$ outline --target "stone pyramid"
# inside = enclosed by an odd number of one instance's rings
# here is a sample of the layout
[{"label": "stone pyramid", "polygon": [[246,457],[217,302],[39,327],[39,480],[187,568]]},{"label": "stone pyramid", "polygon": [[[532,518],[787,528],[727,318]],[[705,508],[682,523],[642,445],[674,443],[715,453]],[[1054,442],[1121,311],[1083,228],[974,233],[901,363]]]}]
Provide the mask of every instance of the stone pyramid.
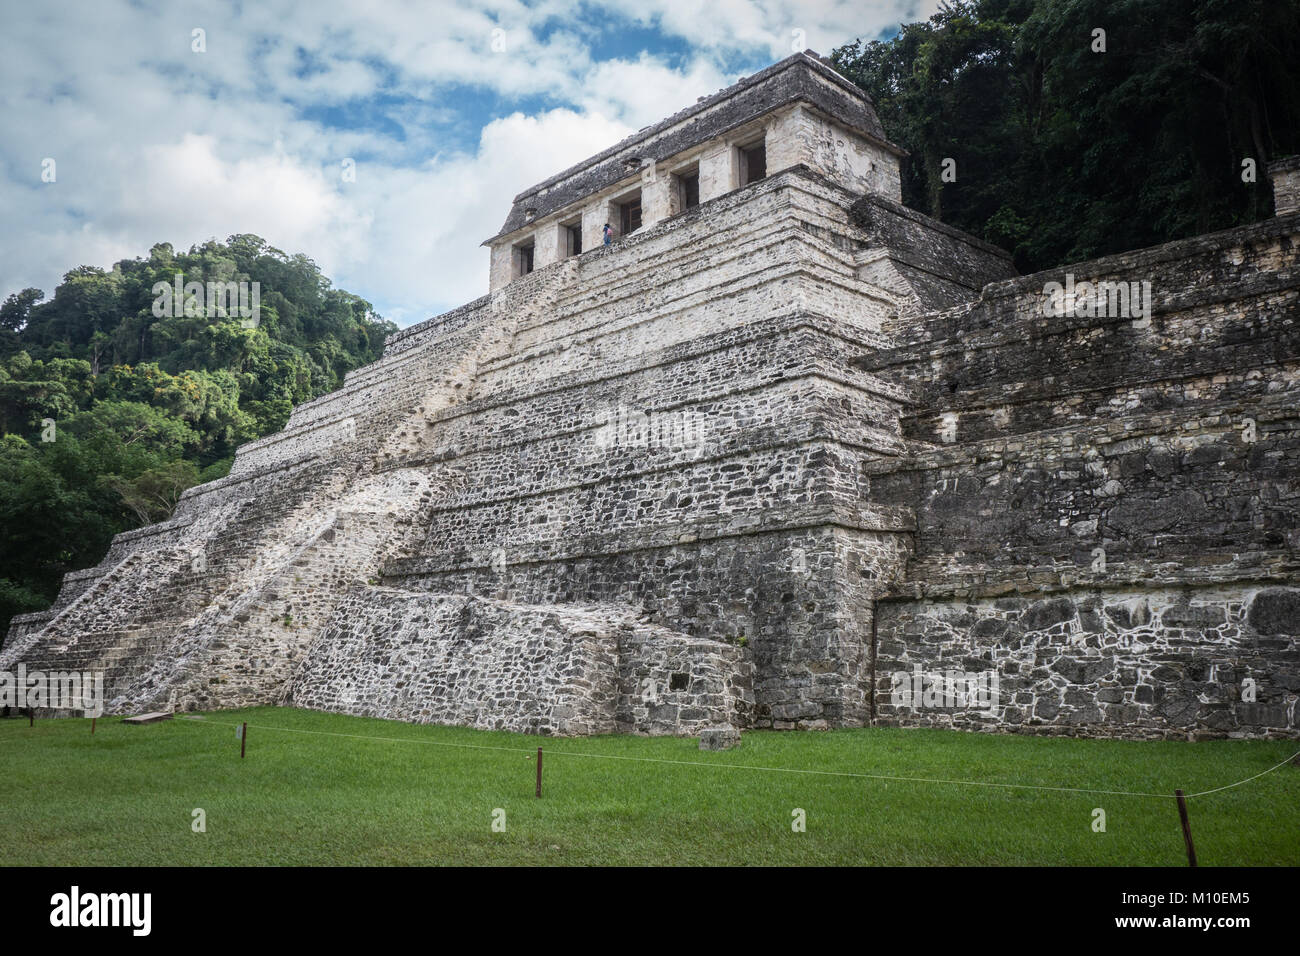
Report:
[{"label": "stone pyramid", "polygon": [[1300,676],[1300,413],[1300,278],[1292,165],[1279,173],[1279,217],[1240,229],[1019,278],[1005,252],[900,205],[899,160],[867,97],[814,54],[798,53],[518,195],[491,248],[490,294],[390,337],[382,360],[350,373],[342,389],[295,408],[283,431],[241,447],[229,477],[190,489],[171,520],[117,536],[100,566],[68,575],[52,609],[15,619],[0,655],[0,668],[104,670],[111,712],[282,704],[407,720],[556,734],[694,734],[718,726],[812,729],[885,723],[1096,735],[1296,735]]}]

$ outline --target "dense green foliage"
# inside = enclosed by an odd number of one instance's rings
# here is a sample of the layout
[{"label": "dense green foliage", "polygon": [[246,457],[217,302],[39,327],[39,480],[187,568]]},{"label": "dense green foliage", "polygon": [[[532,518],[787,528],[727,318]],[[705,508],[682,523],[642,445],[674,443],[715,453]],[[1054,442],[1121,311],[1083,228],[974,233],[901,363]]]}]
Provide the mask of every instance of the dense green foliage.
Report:
[{"label": "dense green foliage", "polygon": [[[376,317],[369,302],[332,286],[308,257],[280,252],[253,235],[235,235],[224,243],[211,241],[178,255],[169,244],[155,245],[147,259],[122,260],[109,271],[84,265],[69,272],[47,302],[40,290],[30,289],[8,296],[0,312],[0,630],[14,613],[45,607],[57,592],[62,573],[98,562],[116,532],[166,518],[185,487],[226,474],[237,445],[281,428],[294,405],[339,387],[346,372],[377,358],[393,325]],[[214,303],[206,293],[207,283],[248,282],[245,304],[252,308],[252,282],[259,288],[257,316],[245,319],[230,302]],[[203,282],[205,295],[156,305],[158,282],[173,288],[179,275],[181,283]]]},{"label": "dense green foliage", "polygon": [[[1270,213],[1271,193],[1265,170],[1266,162],[1300,151],[1300,0],[961,0],[924,22],[909,24],[887,42],[856,42],[832,54],[839,68],[872,95],[887,135],[911,154],[903,166],[904,202],[1012,251],[1023,273],[1259,220]],[[1243,182],[1243,159],[1256,160],[1256,182]],[[955,159],[956,181],[942,181],[944,158]],[[1105,31],[1105,52],[1094,52],[1096,28]]]},{"label": "dense green foliage", "polygon": [[[135,727],[101,718],[93,737],[87,720],[1,720],[0,833],[11,865],[73,865],[1010,865],[1185,866],[1184,847],[1172,794],[1176,787],[1192,794],[1262,775],[1238,787],[1188,800],[1201,866],[1296,865],[1300,857],[1300,768],[1284,762],[1294,750],[1294,741],[1116,741],[883,728],[806,733],[747,731],[737,751],[699,752],[695,739],[614,736],[560,740],[267,707]],[[1016,789],[1009,785],[1135,791],[1161,797]],[[544,746],[543,800],[535,799],[535,751]],[[233,726],[248,721],[247,757],[241,761]],[[206,833],[190,830],[196,803],[206,811]],[[792,807],[806,810],[806,832],[792,831]],[[1094,832],[1094,808],[1106,810],[1106,832]],[[496,808],[505,810],[505,831],[491,829]]]}]

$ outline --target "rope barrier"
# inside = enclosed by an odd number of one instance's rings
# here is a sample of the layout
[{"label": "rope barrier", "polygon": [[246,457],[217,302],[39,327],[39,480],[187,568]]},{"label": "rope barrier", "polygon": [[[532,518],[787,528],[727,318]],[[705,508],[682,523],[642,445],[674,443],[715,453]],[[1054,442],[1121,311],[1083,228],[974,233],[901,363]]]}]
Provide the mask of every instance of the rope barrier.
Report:
[{"label": "rope barrier", "polygon": [[[560,750],[547,748],[547,754],[571,757],[708,768],[866,779],[893,782],[920,783],[1033,791],[1165,799],[1177,799],[1173,794],[1089,788],[1051,786],[942,778],[913,777],[844,771],[775,767],[745,764],[717,763]],[[382,742],[409,743],[475,750],[532,755],[534,750],[497,746],[309,730],[248,723],[248,727],[277,732]],[[1252,776],[1218,787],[1185,795],[1185,799],[1212,795],[1244,785],[1269,774],[1300,757],[1298,751],[1277,764]],[[209,719],[181,716],[188,723],[237,728],[240,724]],[[10,740],[23,739],[15,735]]]},{"label": "rope barrier", "polygon": [[[910,777],[842,771],[817,770],[725,763],[715,763],[607,754],[586,753],[546,748],[546,754],[551,755],[711,768],[719,768],[765,772],[831,776],[899,782],[923,783],[1067,793],[1128,796],[1145,798],[1176,799],[1173,794],[1020,784],[935,778]],[[532,749],[524,749],[416,739],[350,734],[279,727],[249,723],[249,727],[280,732],[387,742],[407,743],[532,755]],[[1221,787],[1184,795],[1186,799],[1214,794],[1243,785],[1275,771],[1300,756],[1298,752],[1272,767],[1252,776]],[[211,720],[207,718],[181,718],[190,723],[235,727],[239,724]]]}]

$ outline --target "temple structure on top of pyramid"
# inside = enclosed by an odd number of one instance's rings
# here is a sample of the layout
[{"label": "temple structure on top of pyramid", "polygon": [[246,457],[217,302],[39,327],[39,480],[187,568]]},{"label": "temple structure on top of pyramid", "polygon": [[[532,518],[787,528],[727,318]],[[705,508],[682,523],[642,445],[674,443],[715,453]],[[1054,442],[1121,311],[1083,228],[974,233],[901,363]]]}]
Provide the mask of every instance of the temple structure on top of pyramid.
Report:
[{"label": "temple structure on top of pyramid", "polygon": [[553,734],[695,734],[711,727],[809,729],[895,724],[1100,736],[1300,735],[1300,214],[1295,161],[1273,166],[1277,216],[1241,228],[1020,277],[1005,252],[900,204],[899,158],[867,97],[818,56],[801,52],[520,193],[490,247],[489,294],[390,337],[382,360],[350,373],[342,389],[295,408],[284,430],[241,447],[229,476],[188,490],[171,520],[117,536],[100,566],[70,574],[51,609],[15,619],[0,654],[0,669],[103,670],[112,712],[283,704],[381,717]]}]

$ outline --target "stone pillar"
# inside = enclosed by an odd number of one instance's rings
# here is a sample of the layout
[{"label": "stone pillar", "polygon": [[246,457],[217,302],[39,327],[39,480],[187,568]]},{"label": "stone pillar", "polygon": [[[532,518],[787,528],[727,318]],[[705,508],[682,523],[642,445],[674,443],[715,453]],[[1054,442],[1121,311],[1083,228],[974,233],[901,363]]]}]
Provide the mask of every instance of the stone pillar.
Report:
[{"label": "stone pillar", "polygon": [[767,167],[769,175],[801,163],[813,164],[810,127],[812,119],[801,104],[775,118],[767,125],[765,140]]},{"label": "stone pillar", "polygon": [[671,216],[674,212],[672,199],[673,179],[671,174],[655,165],[650,165],[643,170],[641,182],[642,226],[647,228]]},{"label": "stone pillar", "polygon": [[539,229],[535,234],[534,268],[538,269],[561,260],[567,256],[567,245],[565,229],[557,222],[547,224]]},{"label": "stone pillar", "polygon": [[737,187],[734,155],[735,151],[729,144],[722,142],[714,145],[700,156],[699,165],[700,187],[700,203],[706,202],[731,191]]},{"label": "stone pillar", "polygon": [[587,205],[582,211],[582,239],[584,251],[600,248],[603,242],[602,229],[607,220],[608,206],[607,202],[602,201]]},{"label": "stone pillar", "polygon": [[600,248],[603,244],[603,226],[607,223],[613,228],[615,240],[620,237],[619,210],[616,203],[608,199],[602,199],[583,210],[583,250]]},{"label": "stone pillar", "polygon": [[489,291],[494,291],[505,286],[513,279],[513,270],[512,243],[504,240],[491,246],[490,261],[490,274]]},{"label": "stone pillar", "polygon": [[1300,155],[1283,158],[1268,165],[1267,169],[1272,185],[1276,217],[1300,212]]}]

